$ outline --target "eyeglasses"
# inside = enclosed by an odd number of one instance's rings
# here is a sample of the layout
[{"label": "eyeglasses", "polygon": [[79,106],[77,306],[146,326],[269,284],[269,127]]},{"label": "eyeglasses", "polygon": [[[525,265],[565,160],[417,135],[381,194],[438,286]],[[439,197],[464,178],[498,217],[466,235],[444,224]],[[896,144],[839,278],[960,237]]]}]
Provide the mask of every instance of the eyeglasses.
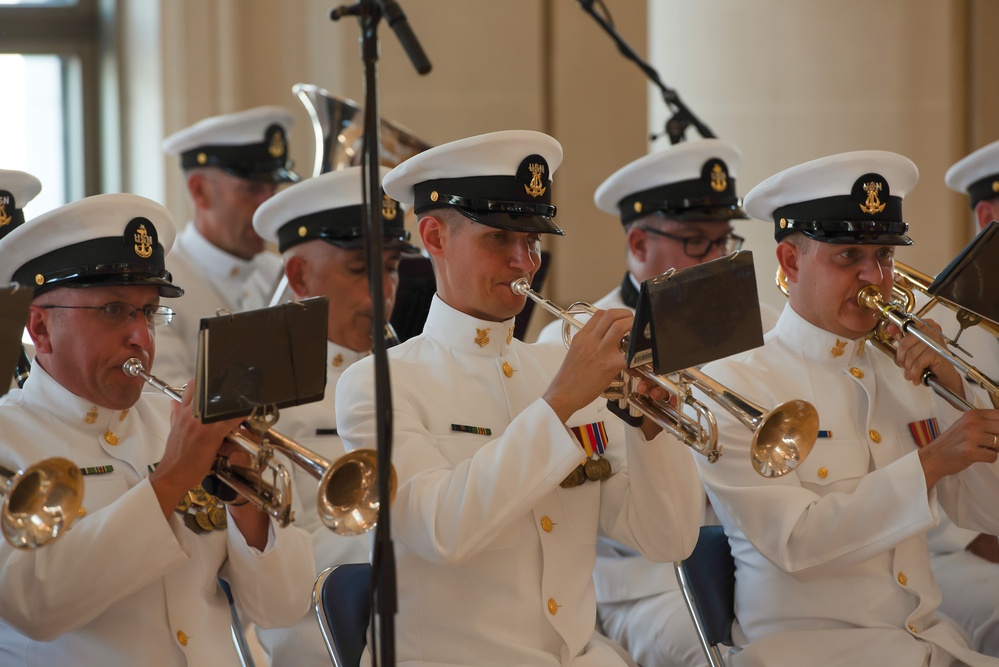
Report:
[{"label": "eyeglasses", "polygon": [[735,234],[731,233],[719,239],[710,239],[704,236],[684,237],[674,235],[650,226],[643,225],[638,227],[644,231],[683,243],[685,253],[689,258],[702,259],[710,253],[716,245],[724,256],[741,249],[745,239]]},{"label": "eyeglasses", "polygon": [[137,313],[141,311],[148,325],[155,326],[162,326],[170,324],[174,316],[174,312],[171,308],[164,306],[147,305],[139,308],[123,302],[113,302],[100,306],[79,306],[45,305],[40,307],[47,309],[84,309],[100,311],[105,319],[115,324],[121,324],[135,319]]}]

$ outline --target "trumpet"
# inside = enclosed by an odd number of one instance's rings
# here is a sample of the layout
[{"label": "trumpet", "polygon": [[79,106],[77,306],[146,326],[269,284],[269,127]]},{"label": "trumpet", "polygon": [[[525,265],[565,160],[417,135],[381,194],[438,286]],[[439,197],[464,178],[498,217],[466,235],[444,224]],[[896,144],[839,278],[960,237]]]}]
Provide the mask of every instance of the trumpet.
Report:
[{"label": "trumpet", "polygon": [[[359,535],[375,527],[380,503],[377,494],[377,455],[372,449],[361,449],[350,452],[333,461],[311,451],[272,429],[267,429],[262,435],[260,444],[234,430],[226,439],[253,454],[255,461],[252,468],[232,465],[224,455],[217,458],[212,472],[253,505],[277,519],[283,528],[293,521],[291,480],[287,469],[273,458],[279,452],[319,480],[317,501],[320,520],[335,533],[346,536]],[[121,368],[126,375],[139,378],[180,403],[183,399],[181,393],[147,372],[139,359],[132,357]],[[390,503],[394,498],[397,485],[396,473],[392,467],[390,482]],[[252,430],[263,431],[250,419],[243,425]],[[263,480],[265,471],[270,471],[273,482]]]},{"label": "trumpet", "polygon": [[16,471],[0,466],[0,495],[3,499],[0,521],[5,539],[16,548],[36,548],[44,546],[58,538],[76,518],[82,504],[83,494],[83,482],[79,468],[72,462],[64,458],[54,457],[39,462],[22,471]]},{"label": "trumpet", "polygon": [[[722,455],[716,420],[709,408],[692,396],[690,386],[696,387],[732,414],[741,423],[753,432],[749,458],[755,471],[763,477],[779,477],[795,469],[810,452],[818,435],[818,415],[814,407],[804,400],[791,400],[767,412],[693,367],[666,376],[656,374],[648,363],[634,369],[642,376],[662,388],[676,399],[676,408],[668,401],[655,401],[630,390],[629,382],[619,377],[604,396],[636,410],[713,463]],[[573,315],[596,312],[591,305],[578,302],[563,310],[532,290],[528,281],[521,277],[510,285],[515,294],[528,297],[563,321],[563,341],[568,348],[570,341],[570,328],[581,329],[583,324]],[[619,346],[623,353],[627,348],[629,336],[625,335]],[[684,407],[690,408],[695,416],[686,413]]]}]

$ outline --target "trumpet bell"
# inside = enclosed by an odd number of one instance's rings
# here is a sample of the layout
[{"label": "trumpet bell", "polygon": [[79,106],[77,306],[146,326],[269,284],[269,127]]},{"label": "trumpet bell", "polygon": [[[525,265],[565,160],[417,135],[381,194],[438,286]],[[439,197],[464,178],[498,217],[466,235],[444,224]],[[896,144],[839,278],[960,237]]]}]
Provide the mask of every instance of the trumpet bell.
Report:
[{"label": "trumpet bell", "polygon": [[[360,535],[375,527],[380,507],[377,479],[377,453],[370,449],[362,449],[346,453],[332,464],[324,475],[319,485],[318,500],[320,518],[327,527],[339,535],[348,536]],[[396,471],[391,467],[390,490],[390,504],[394,499],[397,486]]]},{"label": "trumpet bell", "polygon": [[5,539],[15,547],[32,549],[44,546],[59,537],[77,517],[83,501],[83,481],[79,468],[72,462],[64,458],[54,457],[39,462],[18,475],[9,478],[5,493],[0,521]]},{"label": "trumpet bell", "polygon": [[[312,120],[316,143],[316,156],[313,175],[317,176],[323,173],[361,164],[364,127],[363,109],[353,100],[338,97],[315,85],[298,83],[292,89],[307,109]],[[381,165],[391,167],[396,166],[405,160],[431,147],[406,128],[382,118],[379,137],[380,141]]]},{"label": "trumpet bell", "polygon": [[751,462],[757,473],[766,478],[780,477],[796,469],[811,451],[818,436],[819,422],[817,411],[812,404],[804,400],[796,399],[781,404],[768,413],[766,418],[759,426],[755,432],[750,452]]}]

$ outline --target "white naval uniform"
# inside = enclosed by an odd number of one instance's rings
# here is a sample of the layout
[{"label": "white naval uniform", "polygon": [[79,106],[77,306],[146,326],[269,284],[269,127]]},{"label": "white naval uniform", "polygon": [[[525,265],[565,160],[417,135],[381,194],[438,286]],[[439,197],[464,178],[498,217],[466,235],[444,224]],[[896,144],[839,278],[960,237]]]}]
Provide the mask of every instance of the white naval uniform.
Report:
[{"label": "white naval uniform", "polygon": [[[299,444],[331,461],[335,461],[344,454],[342,440],[336,433],[335,392],[340,376],[346,368],[369,353],[362,353],[328,342],[326,389],[322,400],[281,411],[276,430]],[[363,535],[349,537],[338,535],[324,525],[319,518],[316,499],[319,481],[304,469],[284,460],[293,478],[293,506],[295,510],[295,525],[311,533],[317,572],[336,564],[368,562],[370,549],[367,537]],[[329,667],[330,659],[314,612],[310,609],[293,628],[257,629],[257,635],[273,666]]]},{"label": "white naval uniform", "polygon": [[[797,397],[811,402],[819,412],[819,429],[828,432],[795,471],[779,478],[764,479],[748,464],[750,432],[724,411],[716,414],[725,453],[717,463],[697,462],[711,501],[728,536],[737,565],[735,642],[745,650],[730,657],[731,665],[999,665],[999,660],[974,653],[957,627],[936,613],[941,594],[930,570],[926,533],[939,522],[938,503],[970,527],[989,532],[999,529],[999,515],[994,500],[999,489],[999,466],[977,463],[957,475],[943,478],[929,494],[909,424],[936,417],[942,432],[961,415],[927,389],[906,383],[892,359],[860,341],[843,340],[810,324],[788,307],[762,347],[708,364],[703,371],[755,403],[772,407]],[[980,392],[973,399],[984,406]]]},{"label": "white naval uniform", "polygon": [[[970,636],[972,647],[985,654],[999,657],[999,591],[999,565],[981,558],[965,549],[981,533],[958,527],[944,514],[939,526],[929,532],[929,545],[931,556],[931,566],[941,588],[943,597],[940,610],[954,620]],[[966,351],[954,350],[995,382],[999,382],[999,340],[979,325],[965,330],[958,339],[958,344]],[[926,315],[940,323],[948,337],[955,338],[959,331],[954,312],[943,306],[936,306]],[[917,307],[923,307],[925,299],[917,294]]]},{"label": "white naval uniform", "polygon": [[[643,666],[698,667],[708,664],[678,585],[672,564],[649,561],[633,550],[602,537],[597,548],[597,557],[594,575],[598,613],[603,631],[609,637],[618,642]],[[626,308],[635,311],[622,297],[623,287],[618,287],[593,304],[598,309]],[[545,327],[539,336],[539,341],[562,340],[562,320],[556,320]],[[764,331],[770,330],[777,320],[776,312],[761,303]],[[634,277],[627,274],[636,295],[639,287]],[[708,508],[705,519],[715,523],[713,514]],[[590,317],[584,314],[578,318],[584,321]]]},{"label": "white naval uniform", "polygon": [[[609,439],[606,453],[615,473],[609,480],[562,490],[558,484],[580,463],[584,450],[541,397],[566,354],[560,345],[528,345],[512,337],[513,320],[500,323],[479,320],[450,308],[435,295],[423,334],[390,350],[394,431],[393,461],[400,483],[392,510],[399,586],[399,609],[396,628],[399,666],[477,664],[605,666],[625,664],[608,644],[594,641],[595,601],[592,580],[598,526],[608,534],[658,560],[669,561],[687,556],[696,541],[703,497],[689,450],[665,432],[648,444],[637,429],[627,429],[626,443]],[[373,364],[364,359],[345,372],[337,392],[337,413],[346,448],[374,447]],[[600,400],[570,418],[571,426],[616,420]]]},{"label": "white naval uniform", "polygon": [[[264,552],[249,547],[231,519],[228,528],[198,535],[187,528],[176,512],[167,522],[147,477],[164,452],[172,403],[165,395],[144,395],[126,412],[98,408],[66,390],[36,364],[23,390],[14,390],[0,402],[0,458],[5,466],[23,468],[49,456],[63,456],[82,468],[109,466],[114,472],[84,475],[84,516],[52,544],[36,550],[18,550],[3,542],[0,547],[0,660],[2,665],[199,666],[239,665],[231,637],[229,605],[216,580],[220,574],[230,582],[233,595],[248,619],[266,626],[293,624],[308,607],[314,572],[308,535],[294,528],[276,529],[272,526]],[[105,432],[115,433],[117,445],[108,443]]]},{"label": "white naval uniform", "polygon": [[156,328],[155,368],[157,376],[172,385],[180,385],[194,376],[201,318],[216,316],[218,309],[236,312],[266,307],[282,273],[281,257],[267,251],[258,254],[251,260],[242,260],[214,246],[199,233],[193,223],[188,223],[177,239],[166,259],[167,269],[171,272],[173,283],[184,289],[186,293],[168,304],[176,311],[170,326]]}]

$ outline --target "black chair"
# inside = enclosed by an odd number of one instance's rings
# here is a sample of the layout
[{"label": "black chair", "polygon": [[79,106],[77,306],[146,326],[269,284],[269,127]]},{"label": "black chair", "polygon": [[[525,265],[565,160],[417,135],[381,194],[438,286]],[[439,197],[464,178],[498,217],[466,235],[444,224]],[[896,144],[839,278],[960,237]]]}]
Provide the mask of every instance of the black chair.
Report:
[{"label": "black chair", "polygon": [[333,663],[337,667],[358,667],[366,641],[366,634],[370,617],[371,565],[366,563],[336,565],[319,573],[313,592],[313,603],[324,640]]},{"label": "black chair", "polygon": [[721,526],[702,526],[696,548],[686,560],[674,563],[678,582],[699,637],[700,642],[711,667],[721,667],[725,665],[719,645],[732,645],[731,627],[735,619],[734,603],[735,587],[735,565],[727,538]]}]

